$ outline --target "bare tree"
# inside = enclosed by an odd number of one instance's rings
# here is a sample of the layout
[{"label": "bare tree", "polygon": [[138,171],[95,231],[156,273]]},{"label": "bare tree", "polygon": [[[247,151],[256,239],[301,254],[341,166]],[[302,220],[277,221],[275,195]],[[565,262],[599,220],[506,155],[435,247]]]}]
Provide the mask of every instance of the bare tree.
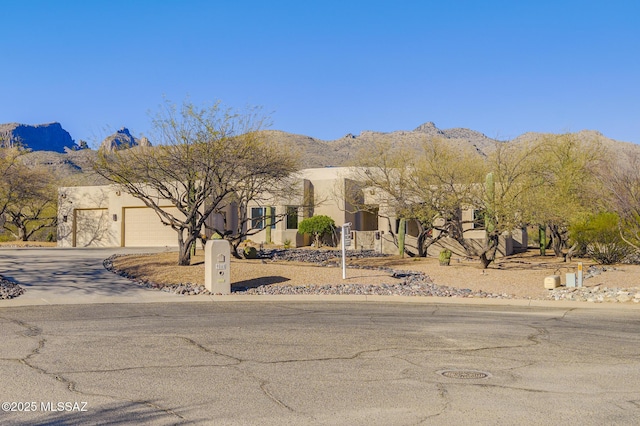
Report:
[{"label": "bare tree", "polygon": [[[154,140],[160,144],[154,147],[140,147],[109,153],[101,150],[94,165],[95,172],[140,200],[155,211],[163,223],[177,232],[179,251],[178,265],[189,265],[191,256],[190,248],[200,235],[206,220],[212,212],[221,210],[238,197],[237,193],[250,181],[255,180],[276,185],[278,180],[285,179],[295,169],[295,163],[286,149],[275,144],[267,144],[257,131],[267,123],[257,108],[241,113],[223,107],[219,102],[210,107],[200,108],[186,102],[179,108],[167,102],[152,122],[157,133]],[[176,207],[178,214],[162,208],[167,202]]]},{"label": "bare tree", "polygon": [[56,183],[50,172],[41,168],[30,168],[19,162],[6,176],[3,183],[9,195],[4,209],[5,221],[4,228],[13,234],[18,240],[27,241],[41,229],[55,227],[57,220],[57,198]]},{"label": "bare tree", "polygon": [[[450,237],[458,241],[463,241],[464,224],[460,213],[461,209],[471,205],[475,199],[474,187],[484,174],[484,159],[476,153],[462,147],[452,147],[445,141],[438,138],[427,138],[419,145],[408,145],[386,140],[369,147],[359,155],[354,179],[363,182],[363,186],[368,187],[380,192],[380,201],[386,204],[391,216],[414,222],[418,229],[418,256],[425,256],[430,245],[445,237]],[[384,215],[383,208],[379,214]]]},{"label": "bare tree", "polygon": [[621,236],[626,243],[633,247],[636,252],[640,254],[640,154],[633,152],[624,155],[624,161],[618,161],[615,167],[606,168],[608,169],[601,174],[601,180],[608,192],[609,196],[608,200],[610,210],[616,212],[620,218],[620,232]]}]

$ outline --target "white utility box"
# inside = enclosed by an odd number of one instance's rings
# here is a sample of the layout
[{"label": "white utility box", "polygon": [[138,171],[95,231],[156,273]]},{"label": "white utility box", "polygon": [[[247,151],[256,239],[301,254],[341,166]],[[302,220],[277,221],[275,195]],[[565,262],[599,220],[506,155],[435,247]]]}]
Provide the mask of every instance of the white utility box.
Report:
[{"label": "white utility box", "polygon": [[556,275],[551,275],[553,276],[549,276],[545,277],[544,281],[544,285],[545,289],[554,289],[561,286],[560,276]]}]

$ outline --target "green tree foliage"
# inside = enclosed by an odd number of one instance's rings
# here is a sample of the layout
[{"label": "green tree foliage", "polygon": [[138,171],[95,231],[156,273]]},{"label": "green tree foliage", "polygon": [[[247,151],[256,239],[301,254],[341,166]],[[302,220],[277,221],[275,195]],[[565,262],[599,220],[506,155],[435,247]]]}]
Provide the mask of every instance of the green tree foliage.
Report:
[{"label": "green tree foliage", "polygon": [[[200,236],[207,219],[211,214],[234,208],[244,209],[240,218],[246,218],[246,206],[257,194],[276,187],[297,169],[295,162],[287,149],[273,143],[266,143],[259,131],[265,124],[265,119],[257,108],[241,113],[225,108],[218,102],[209,107],[199,108],[187,101],[179,108],[167,101],[153,120],[155,134],[153,138],[159,145],[152,147],[140,147],[112,152],[100,151],[94,164],[94,169],[98,174],[140,200],[155,211],[163,223],[176,231],[179,248],[178,265],[190,265],[191,247]],[[236,241],[242,238],[230,230],[213,230],[219,234]],[[179,213],[175,214],[164,208],[168,204],[174,205]]]},{"label": "green tree foliage", "polygon": [[605,149],[597,139],[585,140],[577,134],[566,133],[558,135],[548,133],[535,142],[536,157],[535,171],[531,176],[532,180],[526,202],[531,207],[529,221],[542,225],[548,229],[551,235],[551,247],[557,257],[570,258],[578,246],[569,246],[569,224],[596,212],[600,206],[599,196],[602,192],[599,186],[598,173],[608,156]]},{"label": "green tree foliage", "polygon": [[588,217],[587,219],[576,222],[570,226],[570,238],[579,248],[583,252],[597,262],[603,264],[612,264],[622,262],[631,252],[631,246],[624,242],[620,233],[620,221],[619,217],[616,213],[608,212],[602,212]]},{"label": "green tree foliage", "polygon": [[316,215],[301,221],[298,226],[298,234],[308,234],[313,236],[317,248],[321,247],[321,240],[323,236],[332,233],[335,228],[335,222],[331,217],[324,215]]},{"label": "green tree foliage", "polygon": [[[527,197],[532,189],[531,176],[534,170],[536,147],[529,144],[517,145],[498,142],[486,160],[487,168],[490,172],[486,175],[484,184],[473,186],[478,192],[472,205],[476,210],[484,213],[485,231],[486,235],[482,246],[477,252],[484,269],[495,260],[501,235],[509,235],[513,230],[525,227],[527,218],[530,214],[530,206],[527,202]],[[460,239],[461,244],[469,244],[468,240]]]}]

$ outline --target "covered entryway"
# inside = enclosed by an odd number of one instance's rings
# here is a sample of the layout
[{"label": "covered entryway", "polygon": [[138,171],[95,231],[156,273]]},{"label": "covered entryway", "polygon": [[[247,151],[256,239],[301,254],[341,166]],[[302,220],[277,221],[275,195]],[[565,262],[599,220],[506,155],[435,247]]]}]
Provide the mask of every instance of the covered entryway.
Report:
[{"label": "covered entryway", "polygon": [[[169,246],[176,247],[178,244],[178,237],[176,231],[169,226],[164,225],[154,210],[147,207],[129,207],[123,209],[123,237],[122,246],[129,247],[148,247]],[[184,215],[180,213],[176,207],[163,207],[164,210],[179,218],[184,218]]]}]

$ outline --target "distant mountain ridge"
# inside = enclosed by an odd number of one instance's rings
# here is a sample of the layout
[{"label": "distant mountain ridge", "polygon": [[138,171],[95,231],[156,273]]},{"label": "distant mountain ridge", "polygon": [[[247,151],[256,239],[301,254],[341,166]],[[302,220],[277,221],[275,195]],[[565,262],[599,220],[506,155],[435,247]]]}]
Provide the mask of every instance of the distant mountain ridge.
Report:
[{"label": "distant mountain ridge", "polygon": [[402,130],[387,132],[380,132],[368,130],[364,130],[358,135],[348,134],[341,138],[331,141],[322,140],[302,135],[298,135],[276,130],[268,130],[263,132],[267,137],[284,143],[300,153],[303,167],[324,167],[349,165],[360,151],[372,142],[390,138],[394,141],[411,144],[418,144],[428,138],[433,137],[440,137],[455,146],[470,146],[481,155],[485,155],[488,151],[498,140],[490,138],[480,132],[464,128],[456,128],[441,130],[432,122],[427,122],[410,131]]},{"label": "distant mountain ridge", "polygon": [[[439,129],[433,122],[427,122],[411,130],[401,130],[389,132],[380,132],[364,130],[358,135],[347,134],[341,138],[329,141],[319,139],[304,135],[290,133],[279,130],[267,130],[261,131],[266,139],[281,143],[300,157],[300,168],[335,167],[352,165],[359,153],[381,139],[389,139],[393,142],[411,144],[419,144],[430,137],[438,137],[454,146],[471,147],[480,155],[486,155],[496,143],[524,143],[540,136],[543,133],[529,132],[521,135],[509,141],[502,141],[488,137],[480,132],[464,128]],[[90,168],[91,159],[95,156],[96,151],[88,149],[78,150],[56,141],[52,146],[47,145],[51,138],[27,145],[34,151],[27,156],[27,161],[31,164],[39,164],[51,168],[53,172],[72,181],[66,185],[81,184],[102,184],[101,179],[92,174]],[[582,139],[598,139],[604,148],[611,151],[622,159],[625,153],[640,153],[640,145],[617,141],[606,137],[598,131],[585,130],[575,133]],[[123,149],[140,145],[151,145],[145,137],[137,138],[132,136],[128,129],[124,127],[103,140],[101,146],[108,150]],[[0,137],[7,141],[6,133],[8,129],[13,129],[23,125],[11,124],[0,125]],[[31,126],[36,127],[48,126],[54,129],[58,128],[68,135],[61,127],[59,123],[51,123],[47,125]],[[62,139],[67,142],[73,139],[69,136]]]},{"label": "distant mountain ridge", "polygon": [[35,151],[43,151],[65,152],[66,149],[76,149],[77,146],[69,133],[57,122],[35,125],[30,125],[15,123],[0,124],[0,147],[4,147],[21,145]]}]

